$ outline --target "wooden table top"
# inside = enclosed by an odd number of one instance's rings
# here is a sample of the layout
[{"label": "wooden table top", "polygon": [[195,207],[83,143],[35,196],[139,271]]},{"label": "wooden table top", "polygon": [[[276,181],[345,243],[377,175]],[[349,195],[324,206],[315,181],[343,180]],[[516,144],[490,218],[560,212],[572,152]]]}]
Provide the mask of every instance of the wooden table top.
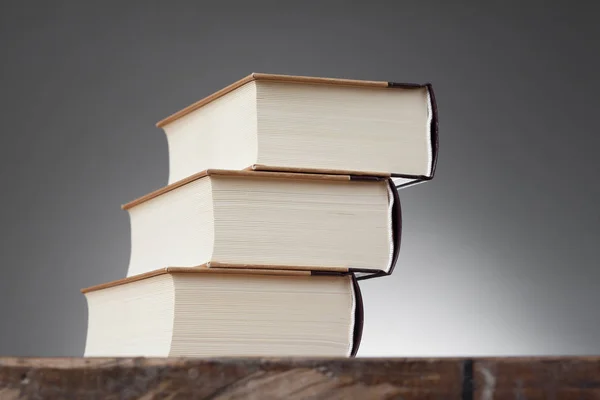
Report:
[{"label": "wooden table top", "polygon": [[512,357],[508,358],[358,358],[351,359],[251,358],[230,358],[208,359],[180,358],[0,358],[0,399],[290,399],[484,399],[600,399],[600,357],[546,357],[524,358]]}]

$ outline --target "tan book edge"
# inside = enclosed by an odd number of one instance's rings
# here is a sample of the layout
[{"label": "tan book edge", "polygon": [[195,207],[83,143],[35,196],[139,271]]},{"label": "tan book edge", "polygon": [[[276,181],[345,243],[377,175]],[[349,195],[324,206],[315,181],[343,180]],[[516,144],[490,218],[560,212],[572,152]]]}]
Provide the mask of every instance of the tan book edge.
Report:
[{"label": "tan book edge", "polygon": [[319,174],[315,173],[302,173],[284,172],[266,171],[242,170],[227,170],[209,169],[195,174],[145,195],[121,206],[124,211],[151,199],[189,183],[205,177],[214,175],[235,176],[257,177],[266,178],[293,179],[324,180],[347,181],[351,180],[350,175]]},{"label": "tan book edge", "polygon": [[390,83],[383,81],[374,81],[346,79],[297,76],[275,74],[257,73],[253,73],[245,77],[206,97],[159,121],[156,126],[160,128],[195,110],[250,82],[260,80],[310,84],[323,84],[349,86],[376,87],[383,88],[388,88]]},{"label": "tan book edge", "polygon": [[[291,271],[310,272],[315,270],[315,266],[298,266],[296,265],[292,266],[276,265],[254,264],[240,264],[224,263],[213,261],[206,263],[206,267],[212,269],[219,268],[217,269],[236,270],[250,270],[275,271],[279,272],[284,271]],[[329,266],[325,268],[319,268],[317,271],[339,273],[347,273],[349,268],[342,267]]]},{"label": "tan book edge", "polygon": [[245,170],[272,172],[280,171],[281,172],[313,174],[341,175],[364,176],[380,177],[387,178],[391,177],[390,173],[367,171],[342,170],[332,169],[303,168],[289,167],[281,167],[258,164],[255,164]]},{"label": "tan book edge", "polygon": [[298,276],[310,276],[311,272],[306,270],[296,269],[289,269],[285,270],[279,269],[275,266],[255,266],[256,268],[250,269],[250,266],[239,266],[218,263],[217,267],[214,262],[210,268],[207,263],[196,267],[168,267],[125,278],[81,289],[81,293],[86,293],[129,283],[165,274],[184,273],[240,274],[245,275],[251,274],[254,275],[275,275]]}]

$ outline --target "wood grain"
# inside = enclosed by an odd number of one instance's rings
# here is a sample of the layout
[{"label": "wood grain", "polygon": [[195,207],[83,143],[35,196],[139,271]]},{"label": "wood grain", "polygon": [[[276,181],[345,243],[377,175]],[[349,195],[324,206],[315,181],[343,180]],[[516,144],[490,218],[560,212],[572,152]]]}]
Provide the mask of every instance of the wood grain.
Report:
[{"label": "wood grain", "polygon": [[453,399],[472,400],[600,399],[600,357],[539,357],[535,358],[414,358],[410,359],[384,358],[305,359],[219,358],[211,359],[155,358],[0,358],[0,399],[292,399]]},{"label": "wood grain", "polygon": [[17,399],[246,399],[406,399],[459,399],[461,391],[462,360],[439,360],[331,359],[310,360],[306,359],[251,359],[0,359],[0,398]]},{"label": "wood grain", "polygon": [[563,357],[559,358],[507,358],[485,359],[474,361],[474,398],[483,400],[494,399],[519,399],[536,400],[559,399],[578,399],[583,400],[600,399],[600,358],[594,357]]},{"label": "wood grain", "polygon": [[324,84],[348,86],[378,87],[383,88],[388,88],[388,82],[382,81],[359,80],[330,78],[298,76],[275,74],[257,73],[253,73],[245,77],[202,99],[186,107],[163,119],[156,124],[157,127],[161,128],[185,115],[190,113],[211,102],[244,85],[252,81],[259,80],[311,84]]}]

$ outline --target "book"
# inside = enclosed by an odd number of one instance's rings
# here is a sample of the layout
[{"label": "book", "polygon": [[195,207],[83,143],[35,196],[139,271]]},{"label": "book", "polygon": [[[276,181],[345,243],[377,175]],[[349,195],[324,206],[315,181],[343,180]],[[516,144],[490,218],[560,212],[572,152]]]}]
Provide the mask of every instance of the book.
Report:
[{"label": "book", "polygon": [[363,302],[358,281],[391,274],[398,260],[402,231],[402,210],[397,189],[432,180],[437,165],[438,141],[437,105],[431,84],[414,84],[254,73],[160,121],[157,126],[163,129],[169,145],[169,177],[167,185],[121,206],[129,214],[131,230],[131,252],[125,278],[83,289],[88,309],[85,357],[344,357],[357,355],[363,328]]},{"label": "book", "polygon": [[363,320],[363,309],[360,289],[353,275],[314,275],[301,271],[227,270],[200,268],[165,268],[158,270],[81,290],[85,296],[88,309],[87,334],[84,357],[166,357],[291,356],[346,357],[355,355],[360,344]]},{"label": "book", "polygon": [[207,170],[148,194],[122,206],[129,214],[131,230],[131,251],[127,276],[133,276],[161,268],[165,265],[184,267],[197,266],[231,268],[287,269],[344,272],[350,271],[360,274],[359,279],[391,273],[398,255],[401,235],[401,210],[397,192],[388,178],[358,176],[223,170]]},{"label": "book", "polygon": [[169,184],[207,169],[256,170],[353,174],[393,177],[398,188],[433,179],[437,160],[438,140],[437,106],[431,83],[420,84],[295,76],[254,73],[157,122],[157,126],[163,130],[168,141],[169,163]]}]

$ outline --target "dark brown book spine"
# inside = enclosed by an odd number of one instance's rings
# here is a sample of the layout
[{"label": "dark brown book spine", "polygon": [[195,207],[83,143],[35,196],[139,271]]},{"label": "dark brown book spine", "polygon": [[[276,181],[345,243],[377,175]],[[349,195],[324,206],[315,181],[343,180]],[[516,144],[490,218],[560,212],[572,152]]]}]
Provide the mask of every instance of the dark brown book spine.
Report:
[{"label": "dark brown book spine", "polygon": [[431,84],[427,84],[428,92],[429,90],[432,112],[432,116],[430,129],[431,135],[431,142],[433,158],[432,162],[432,166],[431,179],[435,174],[438,157],[439,140],[438,131],[438,114],[437,105],[433,88]]},{"label": "dark brown book spine", "polygon": [[402,210],[398,190],[396,190],[395,185],[392,179],[388,179],[388,184],[390,185],[390,189],[393,195],[394,204],[392,210],[392,230],[393,236],[394,248],[391,265],[387,275],[392,274],[398,260],[400,251],[402,234]]},{"label": "dark brown book spine", "polygon": [[355,357],[359,349],[362,337],[364,322],[364,311],[362,295],[358,281],[355,275],[351,273],[353,287],[354,291],[355,300],[354,321],[353,344],[351,352],[350,357]]}]

